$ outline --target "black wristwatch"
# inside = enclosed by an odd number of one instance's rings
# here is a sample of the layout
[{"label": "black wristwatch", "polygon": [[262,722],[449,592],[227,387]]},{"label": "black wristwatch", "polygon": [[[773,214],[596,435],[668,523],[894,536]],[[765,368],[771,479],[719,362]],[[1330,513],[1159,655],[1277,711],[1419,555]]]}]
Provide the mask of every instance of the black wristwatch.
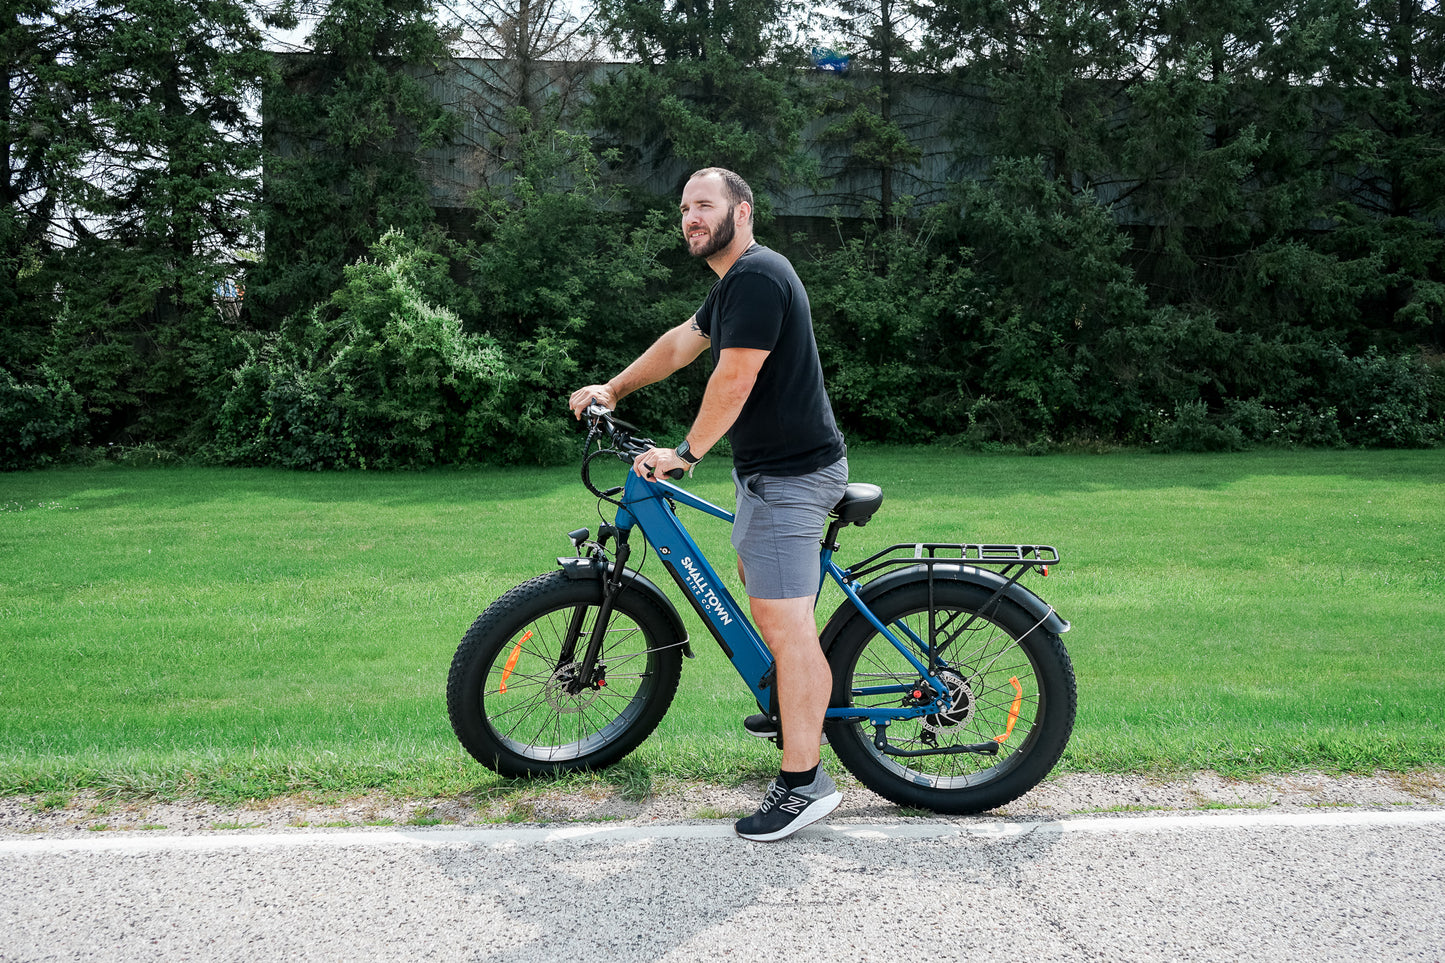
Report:
[{"label": "black wristwatch", "polygon": [[686,439],[679,445],[675,449],[677,456],[685,461],[690,465],[695,465],[701,460],[701,456],[696,456],[692,454],[689,442]]}]

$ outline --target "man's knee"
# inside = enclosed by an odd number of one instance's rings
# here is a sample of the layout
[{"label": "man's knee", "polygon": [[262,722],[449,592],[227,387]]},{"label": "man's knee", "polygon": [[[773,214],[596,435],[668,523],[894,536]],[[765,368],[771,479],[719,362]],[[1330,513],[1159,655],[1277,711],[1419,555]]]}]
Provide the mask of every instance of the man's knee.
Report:
[{"label": "man's knee", "polygon": [[813,607],[813,598],[781,600],[749,599],[754,621],[770,648],[776,650],[780,647],[795,645],[818,645],[818,636]]}]

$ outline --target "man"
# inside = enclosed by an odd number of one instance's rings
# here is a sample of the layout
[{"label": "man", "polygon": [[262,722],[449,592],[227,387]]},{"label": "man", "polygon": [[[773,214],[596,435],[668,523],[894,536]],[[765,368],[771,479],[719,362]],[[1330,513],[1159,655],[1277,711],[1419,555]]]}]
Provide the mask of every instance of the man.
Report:
[{"label": "man", "polygon": [[[783,751],[782,767],[757,812],[735,824],[740,837],[776,841],[827,815],[842,801],[834,782],[821,767],[819,749],[831,685],[829,668],[819,645],[813,608],[821,576],[817,555],[828,512],[844,494],[847,482],[846,448],[825,392],[806,291],[786,258],[753,241],[753,192],[737,173],[709,167],[694,174],[685,187],[680,206],[682,231],[691,254],[705,260],[719,278],[694,316],[664,334],[635,361],[606,384],[583,387],[570,396],[570,406],[579,417],[593,399],[611,409],[627,394],[666,378],[710,348],[715,366],[693,425],[677,448],[654,448],[635,459],[633,470],[645,478],[694,465],[726,433],[733,448],[737,510],[732,536],[753,619],[775,659]],[[767,716],[752,716],[745,724],[753,735],[775,735]]]}]

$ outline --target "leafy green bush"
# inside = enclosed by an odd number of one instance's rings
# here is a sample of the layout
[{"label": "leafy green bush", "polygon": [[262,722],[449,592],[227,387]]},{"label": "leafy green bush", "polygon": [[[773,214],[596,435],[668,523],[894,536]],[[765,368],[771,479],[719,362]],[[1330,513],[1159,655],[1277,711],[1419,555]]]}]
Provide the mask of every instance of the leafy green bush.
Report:
[{"label": "leafy green bush", "polygon": [[1439,442],[1445,433],[1445,421],[1438,406],[1438,389],[1431,383],[1437,378],[1418,355],[1384,353],[1372,346],[1363,355],[1349,356],[1339,346],[1331,345],[1325,352],[1326,378],[1322,386],[1340,410],[1341,427],[1349,443],[1370,447],[1412,448],[1428,446]]},{"label": "leafy green bush", "polygon": [[1098,431],[1124,434],[1143,408],[1123,381],[1136,364],[1120,351],[1119,334],[1149,323],[1144,289],[1125,262],[1129,242],[1108,211],[1088,193],[1076,194],[1061,179],[1050,176],[1039,159],[1000,159],[989,182],[961,184],[962,233],[975,252],[979,286],[986,292],[977,349],[985,374],[975,390],[974,416],[978,430],[990,426],[997,441],[1026,444]]},{"label": "leafy green bush", "polygon": [[[1257,396],[1225,396],[1220,411],[1213,413],[1202,399],[1175,405],[1172,417],[1159,413],[1150,429],[1154,443],[1164,450],[1196,451],[1235,450],[1255,444],[1276,444],[1318,447],[1429,447],[1445,438],[1445,422],[1440,401],[1445,383],[1419,355],[1388,354],[1372,346],[1360,355],[1348,355],[1339,345],[1302,343],[1274,355],[1270,345],[1253,344],[1241,359],[1262,366],[1275,384]],[[1223,387],[1238,392],[1242,386],[1236,381]]]},{"label": "leafy green bush", "polygon": [[215,455],[222,461],[300,468],[411,468],[489,460],[552,462],[563,456],[566,446],[566,421],[554,408],[546,376],[569,369],[565,344],[543,337],[506,350],[489,336],[464,333],[459,317],[426,301],[421,292],[424,281],[438,266],[436,258],[396,231],[390,231],[372,248],[372,256],[346,268],[344,284],[325,305],[287,320],[278,333],[261,341],[235,375],[235,385],[222,407]]},{"label": "leafy green bush", "polygon": [[1257,398],[1239,399],[1225,399],[1224,422],[1238,430],[1242,439],[1249,444],[1313,447],[1343,447],[1346,443],[1339,425],[1338,409],[1332,405],[1318,408],[1305,404],[1279,406]]},{"label": "leafy green bush", "polygon": [[10,372],[0,369],[0,471],[39,467],[49,464],[80,440],[85,427],[82,399],[68,383],[47,371],[45,384],[19,382]]},{"label": "leafy green bush", "polygon": [[[506,175],[471,199],[478,213],[476,244],[468,267],[480,308],[468,326],[493,337],[506,349],[539,343],[553,344],[576,359],[577,369],[547,368],[558,416],[566,416],[565,400],[579,384],[602,382],[621,371],[663,332],[685,320],[700,303],[712,276],[702,263],[687,265],[674,281],[669,260],[679,255],[681,234],[674,208],[626,215],[637,204],[605,175],[610,155],[599,157],[589,136],[562,131],[555,104],[535,114],[520,108],[510,114],[516,137],[508,144]],[[696,365],[667,380],[666,385],[626,399],[626,417],[659,436],[690,420],[702,396],[702,365]]]},{"label": "leafy green bush", "polygon": [[952,255],[938,252],[931,242],[940,226],[940,211],[911,223],[907,203],[897,205],[886,227],[876,222],[835,250],[797,261],[808,290],[830,397],[851,439],[917,443],[964,431],[968,398],[966,384],[978,371],[968,333],[978,331],[977,291],[966,250]]},{"label": "leafy green bush", "polygon": [[1242,433],[1239,428],[1211,416],[1205,403],[1201,401],[1193,401],[1176,405],[1170,418],[1165,419],[1157,430],[1155,441],[1161,450],[1172,452],[1238,451],[1246,447]]}]

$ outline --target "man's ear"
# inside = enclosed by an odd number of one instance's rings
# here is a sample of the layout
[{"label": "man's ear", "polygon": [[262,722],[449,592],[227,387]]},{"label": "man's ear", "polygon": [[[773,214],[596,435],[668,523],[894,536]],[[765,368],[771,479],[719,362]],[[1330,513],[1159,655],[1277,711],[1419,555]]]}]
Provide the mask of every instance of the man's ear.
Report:
[{"label": "man's ear", "polygon": [[751,205],[744,201],[736,204],[736,226],[745,226],[751,223],[752,215],[752,209]]}]

